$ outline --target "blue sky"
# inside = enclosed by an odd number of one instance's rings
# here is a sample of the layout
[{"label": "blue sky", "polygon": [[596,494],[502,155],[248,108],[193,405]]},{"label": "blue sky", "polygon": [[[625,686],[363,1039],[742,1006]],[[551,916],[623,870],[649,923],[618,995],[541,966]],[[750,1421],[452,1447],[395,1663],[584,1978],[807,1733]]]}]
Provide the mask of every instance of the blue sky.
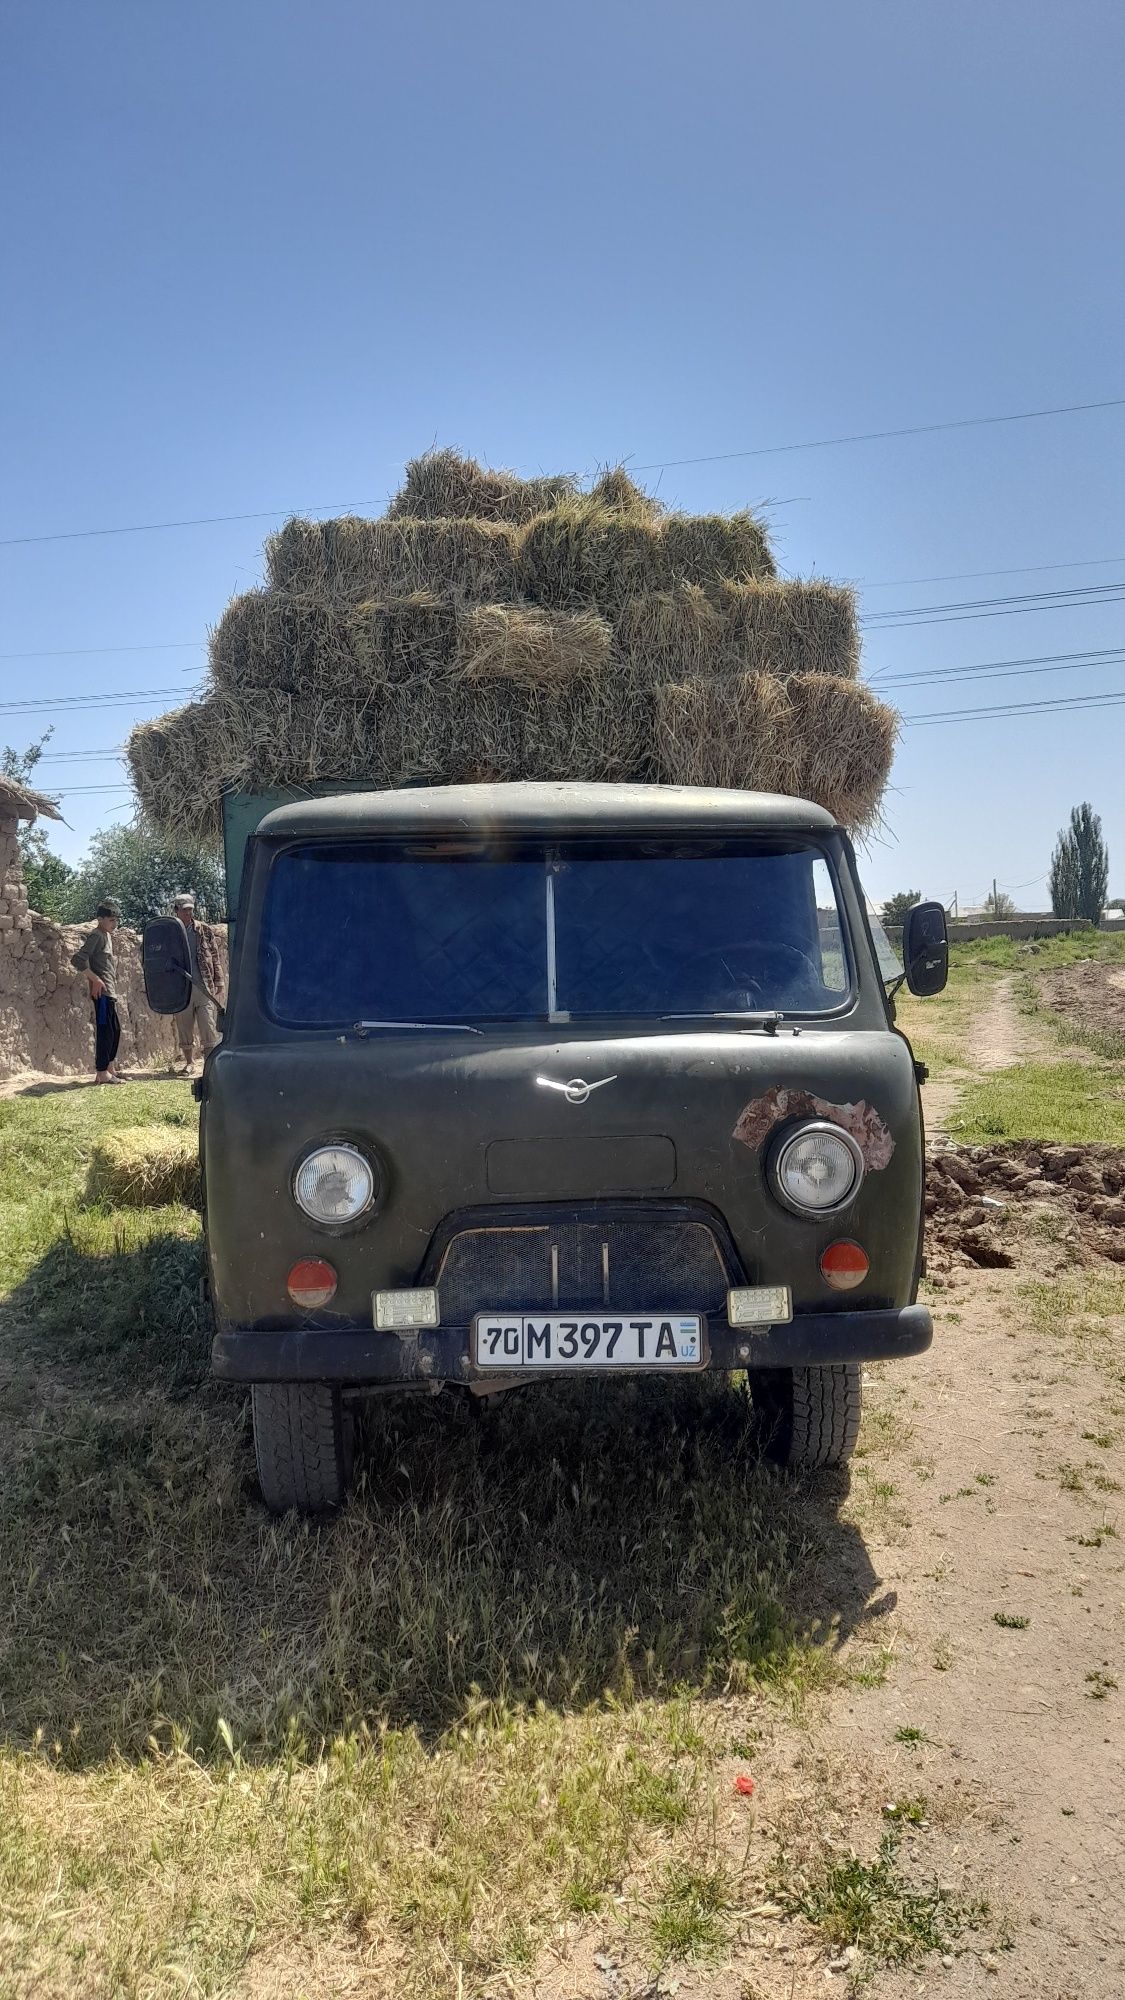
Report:
[{"label": "blue sky", "polygon": [[[631,460],[671,503],[695,510],[768,502],[785,569],[856,580],[867,612],[1125,580],[1125,408],[813,451],[672,464],[810,439],[1125,396],[1125,264],[1120,255],[1125,155],[1125,16],[1110,0],[902,6],[809,0],[768,8],[718,0],[389,7],[355,0],[198,0],[178,10],[146,0],[9,0],[0,50],[6,363],[0,539],[200,516],[383,504],[406,458],[436,440],[527,471]],[[887,829],[864,863],[868,886],[979,900],[994,876],[1027,907],[1041,906],[1051,844],[1072,803],[1087,797],[1104,816],[1114,893],[1125,893],[1124,708],[905,729],[887,802]],[[202,664],[204,635],[230,594],[257,580],[267,519],[171,531],[0,546],[3,700],[185,685]],[[874,677],[1125,645],[1125,600],[866,632],[866,670]],[[904,714],[1125,689],[1125,660],[1031,677],[896,689]],[[173,704],[164,698],[58,717],[51,752],[113,750],[134,718]],[[73,858],[125,795],[73,793],[59,844]],[[40,768],[55,787],[114,783],[118,766],[67,758]],[[0,739],[26,743],[39,721],[7,713]],[[998,572],[1105,558],[1115,561],[1024,576]],[[898,581],[992,572],[942,584]]]}]

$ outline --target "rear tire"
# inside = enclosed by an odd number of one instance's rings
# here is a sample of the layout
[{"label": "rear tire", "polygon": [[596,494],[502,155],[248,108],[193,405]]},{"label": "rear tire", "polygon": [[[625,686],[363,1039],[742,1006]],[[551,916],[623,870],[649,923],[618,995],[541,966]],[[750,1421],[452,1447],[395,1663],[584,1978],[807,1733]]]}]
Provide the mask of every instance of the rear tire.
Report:
[{"label": "rear tire", "polygon": [[859,1364],[847,1363],[817,1367],[765,1371],[750,1377],[751,1392],[762,1433],[763,1450],[772,1461],[791,1469],[809,1470],[842,1466],[850,1459],[856,1443],[862,1410],[862,1371]]},{"label": "rear tire", "polygon": [[331,1511],[343,1504],[350,1481],[353,1457],[353,1419],[350,1410],[345,1410],[339,1392],[321,1384],[276,1384],[253,1384],[252,1401],[255,1454],[262,1495],[271,1512],[280,1514],[293,1510],[306,1516]]}]

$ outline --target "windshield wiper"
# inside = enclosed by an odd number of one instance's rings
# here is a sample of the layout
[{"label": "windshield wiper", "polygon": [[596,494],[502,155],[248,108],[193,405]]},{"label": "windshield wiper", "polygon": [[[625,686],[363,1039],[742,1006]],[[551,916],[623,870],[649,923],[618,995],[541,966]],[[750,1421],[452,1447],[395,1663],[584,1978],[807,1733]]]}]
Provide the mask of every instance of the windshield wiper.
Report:
[{"label": "windshield wiper", "polygon": [[384,1020],[362,1020],[353,1024],[353,1032],[361,1037],[371,1030],[420,1030],[442,1032],[462,1032],[482,1036],[484,1031],[470,1024],[426,1021]]},{"label": "windshield wiper", "polygon": [[778,1027],[787,1017],[779,1011],[753,1013],[738,1011],[707,1010],[699,1013],[664,1014],[659,1017],[662,1021],[695,1020],[711,1020],[734,1021],[749,1029],[757,1028],[774,1035]]}]

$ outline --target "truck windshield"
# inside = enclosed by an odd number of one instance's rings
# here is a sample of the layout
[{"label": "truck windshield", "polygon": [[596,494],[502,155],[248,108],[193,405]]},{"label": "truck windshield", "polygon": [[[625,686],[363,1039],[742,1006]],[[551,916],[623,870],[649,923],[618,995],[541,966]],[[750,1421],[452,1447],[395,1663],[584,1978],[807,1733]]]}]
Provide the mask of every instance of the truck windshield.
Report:
[{"label": "truck windshield", "polygon": [[312,844],[280,852],[271,868],[261,941],[260,970],[265,1010],[280,1023],[298,1027],[480,1022],[615,1016],[692,1018],[747,1013],[820,1014],[840,1008],[851,991],[850,959],[833,877],[824,854],[806,845],[759,842],[753,846],[700,846],[697,850],[553,848],[493,858],[390,854],[374,845]]}]

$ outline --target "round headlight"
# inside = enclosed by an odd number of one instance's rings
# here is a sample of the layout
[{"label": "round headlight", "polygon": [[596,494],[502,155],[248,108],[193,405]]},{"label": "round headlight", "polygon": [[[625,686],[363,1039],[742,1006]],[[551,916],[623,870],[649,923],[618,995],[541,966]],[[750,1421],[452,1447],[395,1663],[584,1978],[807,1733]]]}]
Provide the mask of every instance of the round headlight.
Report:
[{"label": "round headlight", "polygon": [[357,1220],[372,1204],[375,1192],[375,1180],[371,1164],[357,1148],[346,1144],[335,1144],[317,1149],[302,1160],[296,1171],[293,1184],[294,1197],[301,1210],[314,1221],[326,1225],[341,1225]]},{"label": "round headlight", "polygon": [[805,1125],[782,1143],[773,1165],[776,1190],[788,1205],[800,1211],[815,1214],[829,1213],[846,1205],[856,1192],[863,1174],[863,1160],[858,1146],[852,1137],[840,1128],[827,1124]]}]

